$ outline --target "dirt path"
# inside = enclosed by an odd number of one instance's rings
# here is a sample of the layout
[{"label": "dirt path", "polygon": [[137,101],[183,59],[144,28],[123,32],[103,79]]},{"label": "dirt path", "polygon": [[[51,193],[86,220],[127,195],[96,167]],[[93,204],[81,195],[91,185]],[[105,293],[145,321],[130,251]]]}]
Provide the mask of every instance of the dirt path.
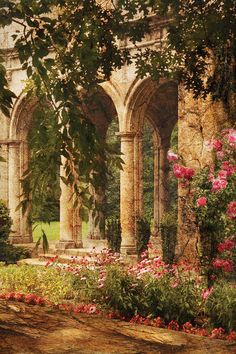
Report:
[{"label": "dirt path", "polygon": [[27,305],[22,303],[12,302],[7,302],[4,300],[0,300],[0,354],[29,354],[33,353],[40,354],[133,354],[167,354],[172,353],[176,354],[180,353],[189,354],[202,354],[206,353],[223,354],[236,353],[236,344],[218,340],[213,340],[202,337],[139,325],[133,325],[121,321],[105,319],[97,316],[78,314],[69,315],[55,309],[44,307]]}]

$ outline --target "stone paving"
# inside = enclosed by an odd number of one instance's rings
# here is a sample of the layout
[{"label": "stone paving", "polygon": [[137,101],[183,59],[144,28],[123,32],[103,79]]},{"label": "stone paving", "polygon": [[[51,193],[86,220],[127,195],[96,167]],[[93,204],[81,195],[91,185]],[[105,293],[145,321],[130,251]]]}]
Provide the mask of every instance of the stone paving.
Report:
[{"label": "stone paving", "polygon": [[28,305],[11,301],[0,300],[0,354],[110,354],[202,354],[227,354],[236,353],[236,343],[234,343],[202,337],[140,325],[135,325],[116,320],[111,320],[97,316],[81,314],[67,314],[52,308]]}]

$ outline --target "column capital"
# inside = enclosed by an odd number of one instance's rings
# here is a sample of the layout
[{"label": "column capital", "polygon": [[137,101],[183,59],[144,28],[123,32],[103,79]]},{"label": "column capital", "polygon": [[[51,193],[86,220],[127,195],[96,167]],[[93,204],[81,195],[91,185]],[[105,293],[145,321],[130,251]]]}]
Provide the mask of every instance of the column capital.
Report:
[{"label": "column capital", "polygon": [[134,138],[136,134],[136,132],[131,131],[127,131],[125,132],[118,132],[117,131],[116,136],[119,136],[124,142],[124,140],[127,141],[132,141]]}]

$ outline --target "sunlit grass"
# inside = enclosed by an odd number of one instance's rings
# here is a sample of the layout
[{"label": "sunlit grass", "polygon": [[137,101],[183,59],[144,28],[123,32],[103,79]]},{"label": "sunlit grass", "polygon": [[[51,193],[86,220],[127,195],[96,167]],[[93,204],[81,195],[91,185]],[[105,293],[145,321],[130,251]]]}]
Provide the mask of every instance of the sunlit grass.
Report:
[{"label": "sunlit grass", "polygon": [[[33,228],[33,239],[35,243],[42,234],[42,230],[44,230],[45,233],[49,242],[51,241],[55,241],[59,240],[60,226],[60,225],[59,221],[52,221],[54,222],[50,222],[50,224],[41,222],[34,223]],[[82,227],[82,231],[83,235],[86,235],[88,231],[88,223],[83,222]]]}]

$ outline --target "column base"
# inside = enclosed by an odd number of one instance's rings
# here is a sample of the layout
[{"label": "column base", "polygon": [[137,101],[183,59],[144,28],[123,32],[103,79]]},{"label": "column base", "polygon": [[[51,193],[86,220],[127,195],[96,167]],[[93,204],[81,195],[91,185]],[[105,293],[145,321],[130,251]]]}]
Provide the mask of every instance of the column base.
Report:
[{"label": "column base", "polygon": [[82,248],[83,246],[81,242],[81,244],[77,244],[73,241],[58,241],[60,242],[56,243],[55,248],[59,250],[71,249],[76,248]]},{"label": "column base", "polygon": [[11,235],[13,236],[9,236],[9,242],[12,244],[22,244],[33,243],[33,240],[32,235],[13,235],[15,236]]},{"label": "column base", "polygon": [[125,256],[130,255],[137,255],[137,251],[135,246],[133,245],[121,245],[120,253]]},{"label": "column base", "polygon": [[89,234],[88,238],[92,240],[104,240],[107,238],[103,235],[101,234],[97,234],[95,233],[93,234]]}]

